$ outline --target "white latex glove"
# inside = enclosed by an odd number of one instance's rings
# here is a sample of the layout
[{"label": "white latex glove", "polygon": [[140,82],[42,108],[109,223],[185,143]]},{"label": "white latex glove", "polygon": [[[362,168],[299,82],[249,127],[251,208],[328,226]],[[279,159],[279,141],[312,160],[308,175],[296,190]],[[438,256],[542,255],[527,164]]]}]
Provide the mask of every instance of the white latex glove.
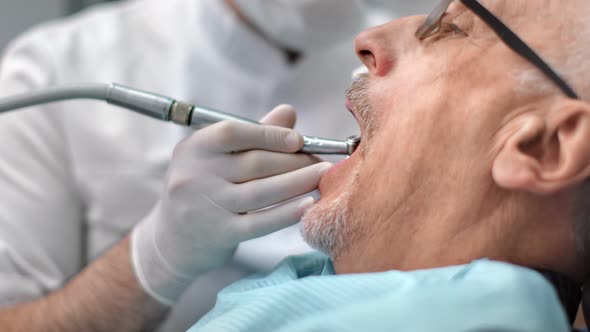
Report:
[{"label": "white latex glove", "polygon": [[143,288],[156,299],[165,304],[172,305],[196,277],[226,263],[231,258],[239,242],[269,234],[298,222],[306,209],[315,204],[312,197],[299,198],[280,205],[275,205],[315,190],[324,172],[332,166],[328,163],[319,163],[316,158],[303,154],[295,154],[303,145],[302,137],[292,129],[295,121],[295,111],[289,106],[284,105],[276,108],[262,120],[265,126],[235,122],[222,122],[199,131],[176,146],[168,171],[166,187],[154,209],[132,232],[132,260],[135,272]]}]

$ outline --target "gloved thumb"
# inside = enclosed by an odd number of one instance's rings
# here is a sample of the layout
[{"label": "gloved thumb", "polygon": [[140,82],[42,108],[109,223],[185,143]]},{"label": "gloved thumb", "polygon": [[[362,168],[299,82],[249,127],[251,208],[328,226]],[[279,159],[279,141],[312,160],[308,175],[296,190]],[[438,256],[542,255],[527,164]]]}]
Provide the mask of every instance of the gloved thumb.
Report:
[{"label": "gloved thumb", "polygon": [[276,107],[270,112],[260,121],[262,124],[278,126],[288,128],[294,128],[296,121],[296,112],[294,108],[290,105],[283,104]]}]

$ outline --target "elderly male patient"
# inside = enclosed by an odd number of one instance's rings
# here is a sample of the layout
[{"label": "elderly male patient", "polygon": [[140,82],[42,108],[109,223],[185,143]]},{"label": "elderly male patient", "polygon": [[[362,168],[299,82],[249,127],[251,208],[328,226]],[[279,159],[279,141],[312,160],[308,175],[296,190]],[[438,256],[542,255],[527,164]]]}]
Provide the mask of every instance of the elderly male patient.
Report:
[{"label": "elderly male patient", "polygon": [[[217,307],[194,326],[193,331],[376,331],[567,331],[571,328],[554,288],[537,270],[552,271],[582,282],[589,270],[584,265],[589,237],[585,227],[590,169],[590,106],[586,101],[590,92],[586,74],[590,2],[583,0],[540,0],[482,1],[444,1],[425,24],[425,16],[401,19],[364,32],[356,40],[356,50],[369,72],[356,78],[348,94],[348,106],[360,125],[363,140],[357,152],[327,173],[320,182],[321,200],[305,214],[301,228],[308,242],[327,254],[290,258],[268,276],[243,280],[219,293]],[[510,27],[530,48],[504,30]]]}]

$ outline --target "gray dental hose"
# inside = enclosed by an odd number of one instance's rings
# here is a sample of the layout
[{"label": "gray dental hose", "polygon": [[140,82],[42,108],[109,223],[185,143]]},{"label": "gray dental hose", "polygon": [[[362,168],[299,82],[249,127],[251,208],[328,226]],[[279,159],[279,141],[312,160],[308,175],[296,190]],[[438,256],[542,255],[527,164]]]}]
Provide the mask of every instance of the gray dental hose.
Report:
[{"label": "gray dental hose", "polygon": [[[27,93],[0,99],[0,113],[6,112],[35,105],[74,99],[96,99],[140,113],[144,115],[164,121],[171,121],[177,124],[191,127],[197,130],[224,120],[232,120],[256,124],[260,124],[250,119],[223,112],[197,106],[160,95],[116,84],[91,84],[72,87],[51,88],[35,92]],[[310,154],[321,154],[348,155],[352,154],[360,143],[360,137],[352,136],[344,141],[314,137],[304,136],[304,146],[299,152]]]}]

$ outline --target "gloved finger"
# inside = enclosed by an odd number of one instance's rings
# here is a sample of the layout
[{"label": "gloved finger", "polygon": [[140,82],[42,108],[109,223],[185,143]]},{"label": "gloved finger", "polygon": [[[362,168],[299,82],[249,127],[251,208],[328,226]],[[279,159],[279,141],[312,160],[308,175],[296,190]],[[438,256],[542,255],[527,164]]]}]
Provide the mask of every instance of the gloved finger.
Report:
[{"label": "gloved finger", "polygon": [[305,212],[315,204],[313,197],[302,197],[274,207],[269,209],[264,210],[237,216],[233,224],[234,232],[237,237],[236,242],[238,243],[266,235],[290,226],[299,222]]},{"label": "gloved finger", "polygon": [[288,128],[294,128],[297,118],[295,109],[290,105],[283,104],[276,107],[263,118],[260,123],[268,125],[271,125]]},{"label": "gloved finger", "polygon": [[303,137],[298,133],[291,129],[267,125],[261,125],[246,123],[235,121],[223,121],[195,133],[189,140],[188,144],[197,151],[203,150],[216,153],[225,153],[238,152],[250,150],[262,150],[289,153],[294,153],[303,147]]},{"label": "gloved finger", "polygon": [[214,193],[211,198],[221,206],[234,213],[243,213],[253,211],[275,205],[312,191],[316,189],[322,177],[333,164],[325,162],[303,168],[292,172],[227,187]]},{"label": "gloved finger", "polygon": [[233,166],[226,168],[222,176],[228,181],[234,183],[241,183],[286,173],[312,165],[321,161],[320,159],[312,155],[300,154],[287,154],[283,153],[258,150],[249,151],[229,156],[227,163]]}]

